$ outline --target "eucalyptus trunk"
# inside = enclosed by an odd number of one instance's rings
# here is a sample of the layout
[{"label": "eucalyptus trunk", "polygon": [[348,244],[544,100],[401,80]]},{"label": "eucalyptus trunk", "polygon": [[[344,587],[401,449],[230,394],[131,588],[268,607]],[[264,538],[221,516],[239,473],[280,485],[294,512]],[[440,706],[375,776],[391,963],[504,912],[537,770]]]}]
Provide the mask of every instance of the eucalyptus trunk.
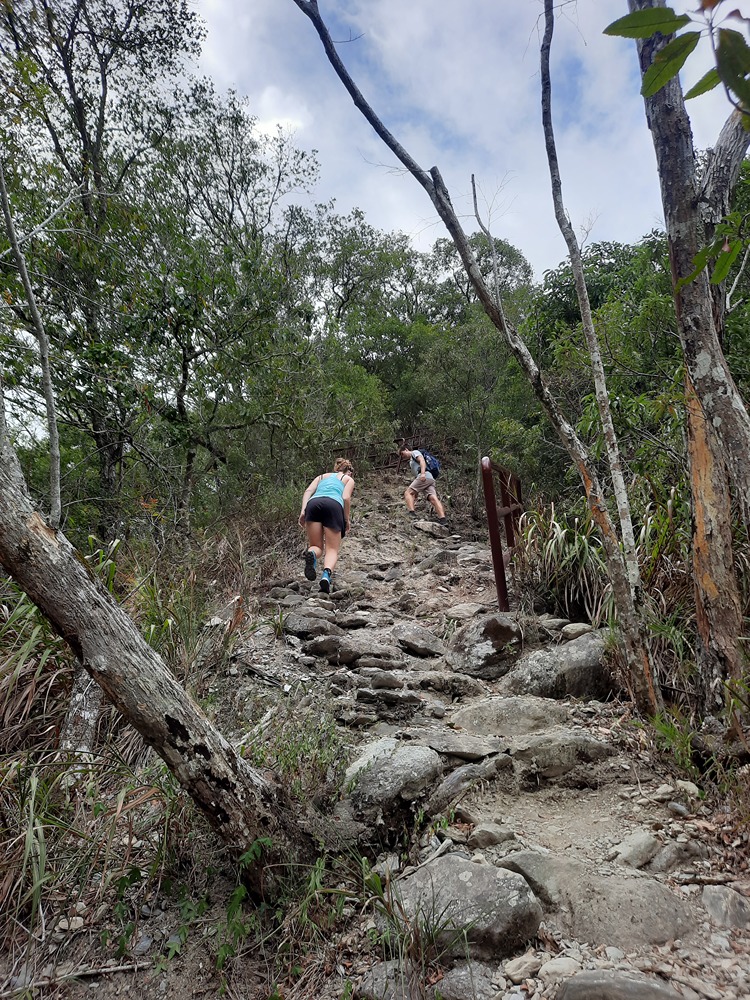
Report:
[{"label": "eucalyptus trunk", "polygon": [[[713,228],[728,207],[750,139],[743,127],[742,115],[736,111],[729,117],[710,156],[704,178],[698,179],[691,127],[679,81],[676,77],[645,101],[646,116],[655,149],[669,247],[677,325],[686,368],[686,411],[693,520],[693,573],[699,643],[698,656],[704,694],[703,710],[712,711],[723,701],[723,683],[742,678],[744,658],[741,650],[742,608],[732,546],[731,477],[746,514],[750,509],[750,420],[721,348],[723,294],[715,301],[706,271],[682,285],[680,281],[694,271],[693,259],[711,237]],[[670,39],[659,36],[637,42],[641,73],[645,74],[659,50]],[[629,0],[630,11],[663,7],[663,0]]]}]

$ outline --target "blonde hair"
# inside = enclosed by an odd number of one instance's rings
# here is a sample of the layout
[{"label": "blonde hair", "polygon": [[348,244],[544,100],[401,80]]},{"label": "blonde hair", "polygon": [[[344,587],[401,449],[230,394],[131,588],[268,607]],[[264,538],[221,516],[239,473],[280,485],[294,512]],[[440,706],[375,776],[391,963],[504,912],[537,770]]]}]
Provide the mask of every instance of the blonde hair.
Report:
[{"label": "blonde hair", "polygon": [[351,462],[345,458],[336,458],[333,471],[337,473],[342,472],[353,476],[354,468]]}]

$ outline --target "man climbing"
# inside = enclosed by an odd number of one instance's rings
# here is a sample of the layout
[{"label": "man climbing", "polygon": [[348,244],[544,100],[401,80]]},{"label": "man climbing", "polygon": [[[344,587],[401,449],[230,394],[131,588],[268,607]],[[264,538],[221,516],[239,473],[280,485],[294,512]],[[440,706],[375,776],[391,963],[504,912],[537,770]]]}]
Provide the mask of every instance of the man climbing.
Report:
[{"label": "man climbing", "polygon": [[444,508],[437,494],[434,477],[427,467],[424,455],[420,450],[408,448],[402,444],[399,453],[402,458],[408,460],[412,474],[415,477],[406,489],[404,495],[408,513],[413,518],[417,517],[415,506],[419,496],[424,495],[435,510],[439,524],[444,525],[448,524]]}]

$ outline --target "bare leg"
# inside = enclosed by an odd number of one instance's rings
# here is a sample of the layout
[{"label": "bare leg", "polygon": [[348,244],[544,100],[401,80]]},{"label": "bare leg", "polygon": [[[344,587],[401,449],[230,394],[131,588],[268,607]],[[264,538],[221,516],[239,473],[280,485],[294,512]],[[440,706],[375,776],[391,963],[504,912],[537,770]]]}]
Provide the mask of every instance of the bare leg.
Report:
[{"label": "bare leg", "polygon": [[408,486],[404,494],[404,497],[406,504],[408,510],[413,512],[415,509],[415,503],[417,494]]},{"label": "bare leg", "polygon": [[314,553],[317,559],[321,558],[323,554],[323,527],[320,522],[310,521],[305,524],[308,549]]},{"label": "bare leg", "polygon": [[341,533],[325,527],[323,531],[325,542],[325,546],[324,569],[333,571],[337,562],[341,543]]},{"label": "bare leg", "polygon": [[440,518],[445,517],[445,511],[443,506],[437,495],[429,495],[428,499],[431,504]]}]

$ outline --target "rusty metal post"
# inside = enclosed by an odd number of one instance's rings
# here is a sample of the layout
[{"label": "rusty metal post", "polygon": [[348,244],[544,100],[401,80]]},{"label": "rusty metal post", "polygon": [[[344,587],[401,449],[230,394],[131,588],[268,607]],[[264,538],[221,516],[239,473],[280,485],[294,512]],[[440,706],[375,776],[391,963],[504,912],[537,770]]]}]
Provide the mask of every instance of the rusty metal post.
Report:
[{"label": "rusty metal post", "polygon": [[483,457],[481,461],[482,478],[488,524],[492,560],[497,592],[499,610],[504,613],[510,610],[499,527],[498,510],[493,481],[492,463],[489,457]]}]

